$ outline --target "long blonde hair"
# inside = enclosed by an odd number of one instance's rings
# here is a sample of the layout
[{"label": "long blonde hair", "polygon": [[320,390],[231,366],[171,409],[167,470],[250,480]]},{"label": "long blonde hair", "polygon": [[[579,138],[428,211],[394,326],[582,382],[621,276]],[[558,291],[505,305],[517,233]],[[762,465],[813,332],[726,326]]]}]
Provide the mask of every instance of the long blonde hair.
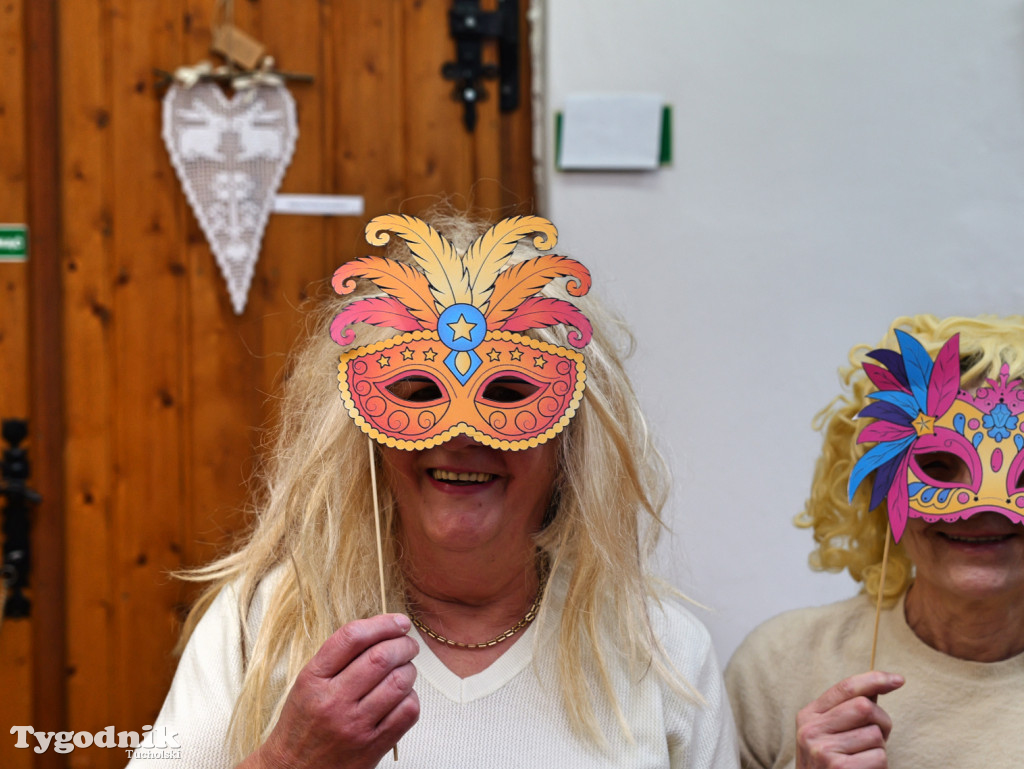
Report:
[{"label": "long blonde hair", "polygon": [[[809,559],[812,569],[837,572],[846,569],[854,580],[862,583],[864,591],[874,597],[878,596],[884,540],[888,526],[888,512],[884,502],[870,511],[870,484],[863,484],[850,502],[847,495],[847,485],[853,465],[871,446],[855,442],[866,421],[855,421],[856,414],[867,404],[866,396],[874,387],[861,368],[867,353],[878,347],[897,349],[895,330],[900,329],[916,337],[933,358],[944,342],[956,334],[960,334],[961,382],[981,384],[985,378],[996,378],[1003,362],[1009,365],[1011,379],[1024,377],[1024,316],[999,318],[994,316],[936,318],[930,314],[897,318],[879,345],[859,344],[850,350],[848,366],[841,368],[839,373],[845,391],[814,417],[814,428],[824,433],[822,452],[816,463],[810,495],[804,511],[795,519],[798,526],[813,529],[816,546]],[[903,547],[897,544],[891,551],[882,600],[890,605],[908,588],[913,576],[913,565]]]},{"label": "long blonde hair", "polygon": [[[242,687],[232,719],[231,743],[240,758],[258,747],[275,724],[291,682],[324,641],[343,623],[380,612],[367,439],[346,412],[336,387],[339,349],[327,332],[331,320],[346,303],[369,292],[365,289],[345,298],[333,298],[321,305],[286,380],[274,441],[265,458],[253,524],[243,544],[233,553],[184,576],[210,583],[190,613],[183,633],[182,646],[217,594],[230,583],[235,587],[243,639],[250,605],[261,582],[274,569],[281,573],[257,633],[246,649]],[[649,670],[677,690],[687,691],[651,630],[646,601],[657,593],[645,563],[658,538],[669,481],[667,467],[654,445],[622,361],[633,341],[623,323],[591,297],[571,298],[593,325],[593,337],[584,349],[588,385],[576,415],[560,436],[556,508],[552,521],[535,539],[550,560],[552,572],[563,570],[571,576],[559,630],[558,659],[560,687],[572,727],[601,745],[593,703],[594,689],[613,708],[625,733],[629,731],[613,690],[606,655],[611,638],[616,656],[626,659],[641,674]],[[461,250],[487,226],[455,217],[432,223]],[[398,568],[388,568],[388,607],[405,607],[405,592]],[[380,492],[384,531],[394,532],[397,517],[392,493],[385,486]],[[391,335],[366,326],[357,333],[356,346]],[[536,337],[565,346],[565,328],[537,331]],[[385,564],[397,564],[394,535],[383,538]],[[519,243],[512,262],[537,254],[528,244]],[[570,299],[554,284],[543,293]],[[392,248],[391,257],[409,261],[403,249]],[[595,681],[580,674],[595,669]],[[284,665],[286,676],[272,675]]]}]

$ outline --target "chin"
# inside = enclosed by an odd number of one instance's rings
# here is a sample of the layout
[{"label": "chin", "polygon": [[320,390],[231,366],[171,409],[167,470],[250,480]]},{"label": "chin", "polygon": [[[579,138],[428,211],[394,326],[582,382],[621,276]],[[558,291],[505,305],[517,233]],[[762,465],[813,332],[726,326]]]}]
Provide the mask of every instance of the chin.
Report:
[{"label": "chin", "polygon": [[438,546],[454,550],[471,550],[487,542],[496,535],[494,527],[488,526],[486,521],[480,519],[480,514],[466,513],[460,513],[455,515],[443,517],[427,527],[427,532],[430,540]]},{"label": "chin", "polygon": [[1018,569],[1011,570],[973,566],[961,566],[953,568],[947,579],[947,583],[952,591],[966,598],[977,600],[1001,600],[1014,596],[1024,596],[1024,570]]}]

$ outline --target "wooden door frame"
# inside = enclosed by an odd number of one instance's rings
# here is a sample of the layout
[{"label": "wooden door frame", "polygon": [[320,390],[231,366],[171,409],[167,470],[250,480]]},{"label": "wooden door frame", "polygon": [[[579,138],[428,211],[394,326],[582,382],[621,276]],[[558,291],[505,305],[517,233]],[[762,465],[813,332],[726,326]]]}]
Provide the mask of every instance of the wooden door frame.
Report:
[{"label": "wooden door frame", "polygon": [[[64,375],[61,248],[62,220],[60,186],[59,67],[56,0],[33,0],[24,4],[25,58],[27,213],[31,250],[28,263],[30,428],[32,472],[31,485],[42,495],[42,503],[35,509],[32,531],[33,562],[30,577],[32,600],[32,713],[34,726],[49,730],[66,728],[65,578],[64,503]],[[57,767],[65,765],[64,756],[51,751],[35,756],[36,767]]]}]

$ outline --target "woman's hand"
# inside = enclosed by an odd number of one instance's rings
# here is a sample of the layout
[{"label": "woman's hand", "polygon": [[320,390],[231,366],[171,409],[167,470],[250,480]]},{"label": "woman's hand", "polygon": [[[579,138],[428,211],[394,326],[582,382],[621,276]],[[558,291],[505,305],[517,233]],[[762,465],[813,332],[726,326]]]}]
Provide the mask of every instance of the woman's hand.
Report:
[{"label": "woman's hand", "polygon": [[829,689],[799,712],[796,719],[797,769],[875,769],[887,767],[885,743],[893,726],[888,714],[876,703],[877,696],[900,688],[904,683],[903,676],[877,671],[873,671],[846,678]]},{"label": "woman's hand", "polygon": [[301,767],[374,767],[419,718],[419,702],[413,686],[417,672],[411,662],[419,650],[417,642],[406,635],[412,624],[404,615],[380,615],[347,623],[331,636],[299,674],[287,698],[279,722],[265,743],[242,765],[272,769],[297,769]]}]

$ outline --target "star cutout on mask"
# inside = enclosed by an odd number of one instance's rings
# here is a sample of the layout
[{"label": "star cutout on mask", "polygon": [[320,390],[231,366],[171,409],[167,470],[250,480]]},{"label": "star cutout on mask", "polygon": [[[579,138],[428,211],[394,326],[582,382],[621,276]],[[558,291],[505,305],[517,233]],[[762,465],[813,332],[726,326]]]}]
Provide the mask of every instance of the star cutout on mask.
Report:
[{"label": "star cutout on mask", "polygon": [[467,321],[464,315],[460,315],[459,319],[455,322],[448,325],[453,333],[453,340],[464,339],[471,340],[471,333],[477,324]]},{"label": "star cutout on mask", "polygon": [[488,354],[489,359],[492,361],[498,361],[500,358],[500,352],[496,349],[492,349]]},{"label": "star cutout on mask", "polygon": [[523,352],[520,348],[514,348],[511,352],[511,359],[514,361],[520,361]]},{"label": "star cutout on mask", "polygon": [[432,349],[428,349],[424,351],[424,357],[426,361],[433,361],[438,353]]},{"label": "star cutout on mask", "polygon": [[381,368],[389,367],[390,363],[390,358],[382,353],[378,359],[378,363]]},{"label": "star cutout on mask", "polygon": [[534,359],[534,366],[538,368],[543,369],[546,362],[545,358],[541,356],[536,356]]},{"label": "star cutout on mask", "polygon": [[918,436],[934,434],[934,426],[935,418],[922,413],[920,413],[913,424]]},{"label": "star cutout on mask", "polygon": [[413,357],[413,352],[409,347],[405,347],[402,351],[403,360],[411,360]]}]

